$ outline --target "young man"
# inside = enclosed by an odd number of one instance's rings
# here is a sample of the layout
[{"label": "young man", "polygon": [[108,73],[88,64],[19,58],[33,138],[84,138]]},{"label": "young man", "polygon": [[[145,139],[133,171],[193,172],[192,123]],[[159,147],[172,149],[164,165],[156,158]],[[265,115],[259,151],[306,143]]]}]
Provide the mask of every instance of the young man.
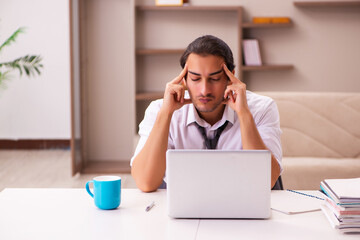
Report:
[{"label": "young man", "polygon": [[[180,60],[183,69],[179,76],[167,83],[163,99],[152,102],[146,111],[145,116],[139,127],[139,133],[141,137],[131,162],[131,172],[139,189],[145,192],[155,191],[162,185],[166,167],[166,149],[206,149],[204,148],[229,150],[254,149],[267,149],[271,151],[271,184],[274,186],[282,170],[281,164],[282,152],[280,138],[281,133],[278,110],[275,102],[270,98],[258,95],[246,90],[246,85],[234,76],[234,65],[232,52],[226,43],[220,39],[209,35],[198,38],[190,43]],[[185,98],[185,89],[187,89],[191,99]]]}]

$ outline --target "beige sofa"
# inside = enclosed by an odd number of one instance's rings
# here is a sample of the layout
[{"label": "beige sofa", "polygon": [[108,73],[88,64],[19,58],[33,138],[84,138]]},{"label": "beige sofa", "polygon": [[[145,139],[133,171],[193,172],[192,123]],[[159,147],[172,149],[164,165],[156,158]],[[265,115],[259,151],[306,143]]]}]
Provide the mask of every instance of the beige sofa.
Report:
[{"label": "beige sofa", "polygon": [[319,189],[320,181],[327,178],[341,178],[360,177],[360,93],[322,93],[282,92],[263,92],[258,94],[260,94],[272,97],[276,102],[279,108],[281,128],[283,132],[282,137],[283,157],[284,171],[282,176],[284,188],[295,189]]}]

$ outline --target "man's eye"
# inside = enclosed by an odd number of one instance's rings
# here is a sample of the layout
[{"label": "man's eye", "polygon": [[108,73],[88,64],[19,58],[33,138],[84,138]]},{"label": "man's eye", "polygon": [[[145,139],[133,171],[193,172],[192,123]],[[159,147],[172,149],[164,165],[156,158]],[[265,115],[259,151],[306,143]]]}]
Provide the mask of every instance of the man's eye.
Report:
[{"label": "man's eye", "polygon": [[221,79],[219,78],[211,78],[208,80],[215,81],[219,81]]},{"label": "man's eye", "polygon": [[199,78],[194,78],[196,79],[191,78],[192,81],[199,81],[201,79]]}]

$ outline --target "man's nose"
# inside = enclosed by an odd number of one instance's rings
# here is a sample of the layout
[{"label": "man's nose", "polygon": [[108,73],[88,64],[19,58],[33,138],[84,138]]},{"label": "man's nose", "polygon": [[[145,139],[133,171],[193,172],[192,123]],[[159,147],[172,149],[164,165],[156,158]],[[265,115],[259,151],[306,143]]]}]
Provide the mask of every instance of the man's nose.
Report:
[{"label": "man's nose", "polygon": [[207,79],[202,79],[201,84],[201,93],[203,96],[207,96],[211,91],[209,81],[208,83]]}]

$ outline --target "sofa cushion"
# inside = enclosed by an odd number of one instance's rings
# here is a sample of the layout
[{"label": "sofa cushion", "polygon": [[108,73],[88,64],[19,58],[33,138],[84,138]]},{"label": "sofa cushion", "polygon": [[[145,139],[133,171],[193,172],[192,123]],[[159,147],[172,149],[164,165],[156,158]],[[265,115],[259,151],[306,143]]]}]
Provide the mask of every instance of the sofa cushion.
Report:
[{"label": "sofa cushion", "polygon": [[298,92],[262,92],[261,94],[271,97],[276,101],[279,111],[281,128],[283,132],[282,139],[283,156],[300,157],[320,157],[343,158],[360,158],[360,93],[340,93]]},{"label": "sofa cushion", "polygon": [[282,175],[283,184],[285,189],[304,189],[313,190],[320,189],[320,182],[325,179],[340,178],[351,178],[360,177],[360,159],[348,158],[323,158],[301,157],[284,157],[283,160],[284,171]]}]

